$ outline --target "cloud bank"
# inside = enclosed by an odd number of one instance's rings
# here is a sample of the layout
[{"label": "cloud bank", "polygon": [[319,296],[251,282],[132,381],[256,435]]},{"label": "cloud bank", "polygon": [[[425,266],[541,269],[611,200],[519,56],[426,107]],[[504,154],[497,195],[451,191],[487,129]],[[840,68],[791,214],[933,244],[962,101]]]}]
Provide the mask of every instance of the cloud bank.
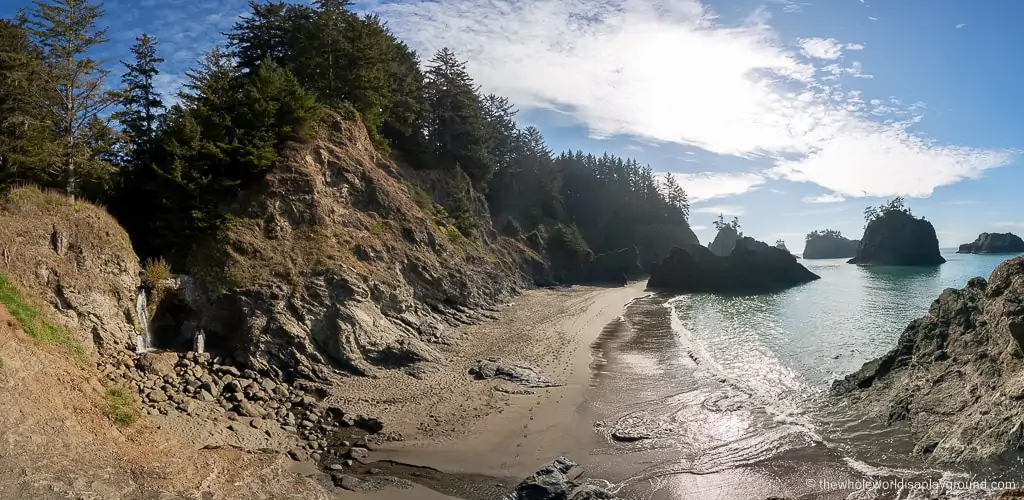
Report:
[{"label": "cloud bank", "polygon": [[469,69],[485,91],[506,95],[522,109],[552,110],[570,116],[598,138],[621,135],[697,147],[712,153],[772,162],[763,174],[735,174],[726,182],[717,174],[693,174],[684,185],[694,201],[743,192],[722,186],[759,187],[765,177],[817,184],[842,197],[884,196],[929,196],[937,187],[981,176],[987,170],[1010,163],[1012,152],[943,143],[914,132],[922,106],[904,106],[894,99],[868,99],[843,87],[868,77],[859,61],[849,60],[849,53],[865,47],[824,37],[800,39],[797,49],[782,42],[766,16],[751,16],[742,25],[724,25],[712,10],[695,0],[642,2],[637,0],[462,0],[455,2],[420,1],[384,2],[369,7],[386,18],[394,31],[427,58],[436,50],[447,45],[469,62]]}]

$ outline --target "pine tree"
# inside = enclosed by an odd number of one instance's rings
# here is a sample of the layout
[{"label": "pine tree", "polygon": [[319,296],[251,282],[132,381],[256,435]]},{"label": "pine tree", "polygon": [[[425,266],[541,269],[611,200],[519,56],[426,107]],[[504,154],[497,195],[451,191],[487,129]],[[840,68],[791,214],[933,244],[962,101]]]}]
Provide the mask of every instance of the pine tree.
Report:
[{"label": "pine tree", "polygon": [[93,4],[85,0],[53,0],[52,4],[36,0],[25,13],[24,21],[32,40],[42,51],[44,81],[52,92],[40,92],[39,96],[57,135],[61,138],[60,155],[63,165],[67,193],[73,197],[77,191],[76,182],[80,173],[89,176],[90,172],[80,172],[75,168],[92,166],[87,137],[93,118],[99,117],[116,100],[116,96],[105,87],[105,80],[110,72],[88,54],[107,41],[105,28],[98,28],[96,24],[103,14],[101,4]]},{"label": "pine tree", "polygon": [[53,185],[50,174],[55,166],[53,162],[52,146],[54,142],[52,132],[45,122],[44,109],[39,105],[38,94],[47,90],[41,79],[41,63],[38,52],[31,45],[26,31],[19,25],[0,18],[0,186],[15,182],[32,182],[43,185]]},{"label": "pine tree", "polygon": [[664,180],[664,196],[669,205],[680,211],[684,219],[688,219],[690,211],[690,207],[686,193],[671,173],[666,173]]},{"label": "pine tree", "polygon": [[444,167],[459,166],[471,178],[478,189],[484,188],[493,171],[493,161],[488,152],[488,132],[482,104],[475,84],[466,69],[465,63],[460,61],[450,49],[443,48],[431,59],[426,75],[425,90],[430,111],[427,126],[429,140],[436,156]]},{"label": "pine tree", "polygon": [[160,96],[154,86],[154,79],[159,73],[158,65],[164,61],[157,56],[156,40],[146,33],[136,38],[137,42],[131,49],[134,59],[133,63],[122,62],[127,71],[122,77],[121,103],[123,110],[118,116],[129,144],[131,159],[129,163],[130,171],[153,164],[157,127],[164,106]]}]

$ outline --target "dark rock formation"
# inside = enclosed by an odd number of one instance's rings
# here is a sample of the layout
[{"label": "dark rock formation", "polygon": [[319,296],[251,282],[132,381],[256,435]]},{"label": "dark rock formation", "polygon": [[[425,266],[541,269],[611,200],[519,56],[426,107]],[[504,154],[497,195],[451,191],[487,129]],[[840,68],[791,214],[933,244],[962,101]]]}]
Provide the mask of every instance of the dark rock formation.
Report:
[{"label": "dark rock formation", "polygon": [[935,230],[931,223],[923,219],[916,218],[906,212],[895,210],[887,212],[872,220],[868,224],[855,257],[847,262],[854,264],[869,265],[873,264],[878,265],[932,266],[946,263],[941,255]]},{"label": "dark rock formation", "polygon": [[1024,240],[1012,233],[986,233],[980,234],[974,242],[960,245],[957,253],[966,254],[987,254],[1010,253],[1024,253]]},{"label": "dark rock formation", "polygon": [[807,235],[805,246],[803,253],[803,258],[808,259],[821,259],[850,258],[855,257],[860,241],[858,240],[851,240],[844,237],[838,231],[826,230],[824,231],[815,231]]},{"label": "dark rock formation", "polygon": [[621,283],[628,277],[638,275],[641,270],[639,253],[635,245],[615,251],[596,255],[588,262],[587,275],[590,281]]},{"label": "dark rock formation", "polygon": [[881,357],[865,364],[860,370],[833,384],[832,392],[853,404],[855,410],[873,414],[889,424],[905,422],[916,442],[915,451],[939,461],[979,460],[992,458],[1024,446],[1024,279],[1024,256],[1003,262],[993,271],[988,282],[979,277],[971,278],[964,289],[947,289],[933,302],[927,315],[910,323],[901,335],[895,348]]},{"label": "dark rock formation", "polygon": [[564,457],[559,457],[552,464],[541,469],[532,476],[523,480],[516,488],[513,494],[507,496],[505,500],[613,500],[617,498],[614,494],[607,490],[607,482],[570,480],[566,474],[578,465]]},{"label": "dark rock formation", "polygon": [[728,256],[733,250],[736,243],[741,237],[736,229],[731,226],[726,225],[720,229],[715,238],[709,245],[709,249],[711,253],[717,256]]},{"label": "dark rock formation", "polygon": [[470,368],[469,373],[477,378],[482,380],[491,379],[505,379],[525,386],[534,388],[553,387],[561,385],[552,382],[538,372],[533,368],[526,366],[502,363],[495,359],[479,360],[474,366]]},{"label": "dark rock formation", "polygon": [[648,285],[652,287],[685,293],[713,292],[732,293],[751,293],[775,291],[818,279],[819,277],[798,263],[792,254],[745,236],[738,240],[729,256],[719,257],[700,245],[691,245],[673,248],[668,257],[653,267]]}]

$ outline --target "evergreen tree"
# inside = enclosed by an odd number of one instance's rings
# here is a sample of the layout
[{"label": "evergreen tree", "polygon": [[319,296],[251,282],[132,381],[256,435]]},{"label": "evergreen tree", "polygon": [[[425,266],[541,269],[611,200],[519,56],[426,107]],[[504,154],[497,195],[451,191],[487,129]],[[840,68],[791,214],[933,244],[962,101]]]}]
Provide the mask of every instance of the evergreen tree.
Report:
[{"label": "evergreen tree", "polygon": [[690,210],[688,199],[685,192],[672,174],[666,172],[664,182],[664,192],[665,198],[669,205],[680,211],[684,218],[688,219]]},{"label": "evergreen tree", "polygon": [[45,122],[44,110],[39,104],[38,94],[48,90],[41,79],[41,63],[38,52],[32,47],[26,31],[20,25],[0,18],[0,186],[15,182],[33,182],[44,185],[53,185],[52,175],[55,165],[52,150],[53,138],[52,131]]},{"label": "evergreen tree", "polygon": [[443,48],[431,59],[426,75],[425,87],[429,113],[427,125],[428,137],[435,154],[443,166],[459,166],[471,178],[478,189],[483,188],[493,172],[493,160],[488,151],[488,132],[482,104],[475,84],[466,70],[464,62],[459,61],[450,49]]},{"label": "evergreen tree", "polygon": [[102,68],[99,62],[88,55],[107,41],[105,28],[98,28],[97,23],[103,12],[100,4],[93,4],[85,0],[53,0],[51,4],[36,0],[25,13],[24,21],[31,39],[42,50],[43,78],[48,88],[37,94],[60,141],[60,156],[63,167],[66,191],[72,196],[77,192],[76,182],[79,176],[92,176],[103,175],[104,168],[90,157],[88,132],[96,130],[91,123],[116,101],[116,96],[104,86],[109,71]]},{"label": "evergreen tree", "polygon": [[127,71],[122,77],[121,104],[123,109],[117,116],[122,125],[129,144],[131,159],[128,166],[132,170],[151,165],[154,159],[157,126],[164,107],[162,99],[154,86],[154,79],[159,73],[158,65],[164,61],[157,56],[156,40],[146,33],[136,38],[137,42],[131,49],[134,59],[132,63],[122,62]]}]

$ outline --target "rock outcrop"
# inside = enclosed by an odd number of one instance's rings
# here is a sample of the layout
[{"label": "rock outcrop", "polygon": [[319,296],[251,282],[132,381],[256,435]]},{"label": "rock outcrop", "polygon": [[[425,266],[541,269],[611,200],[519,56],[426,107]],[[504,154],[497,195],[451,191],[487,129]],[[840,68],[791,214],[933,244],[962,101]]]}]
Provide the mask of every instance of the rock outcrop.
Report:
[{"label": "rock outcrop", "polygon": [[957,253],[964,254],[988,254],[1011,253],[1024,253],[1024,241],[1018,236],[1012,233],[986,233],[980,234],[974,242],[960,245]]},{"label": "rock outcrop", "polygon": [[939,265],[946,262],[939,250],[937,235],[931,223],[923,219],[914,217],[905,211],[893,210],[885,213],[869,222],[854,258],[847,262],[854,264],[867,265],[926,266]]},{"label": "rock outcrop", "polygon": [[729,256],[719,257],[700,245],[691,245],[673,248],[666,259],[652,268],[648,287],[683,293],[709,292],[714,293],[756,293],[780,290],[815,280],[820,278],[798,263],[795,256],[786,251],[773,247],[749,237],[745,237],[738,240]]},{"label": "rock outcrop", "polygon": [[876,415],[889,425],[906,424],[916,443],[914,451],[938,461],[954,461],[989,459],[1024,447],[1024,258],[1020,257],[1003,262],[993,271],[988,282],[980,277],[972,278],[963,289],[947,289],[933,302],[927,315],[910,323],[902,333],[895,347],[885,355],[864,365],[860,370],[833,384],[832,392],[862,411]]},{"label": "rock outcrop", "polygon": [[856,256],[860,241],[847,239],[837,232],[831,232],[827,231],[821,232],[816,231],[808,235],[806,241],[804,250],[802,256],[806,259],[831,259],[844,258],[848,259]]},{"label": "rock outcrop", "polygon": [[140,283],[140,264],[126,232],[107,212],[86,202],[73,200],[60,194],[42,191],[34,187],[21,187],[0,196],[0,274],[14,281],[35,302],[47,306],[49,316],[69,327],[80,344],[88,350],[110,351],[135,346],[140,320],[136,313],[136,298]]},{"label": "rock outcrop", "polygon": [[635,245],[615,251],[596,255],[589,261],[586,268],[588,281],[597,282],[607,282],[620,284],[629,278],[637,275],[642,271],[639,253]]},{"label": "rock outcrop", "polygon": [[737,230],[731,226],[727,225],[719,230],[714,240],[710,243],[708,247],[712,254],[719,256],[728,256],[733,250],[737,241],[741,238]]},{"label": "rock outcrop", "polygon": [[568,473],[578,465],[565,457],[559,457],[551,464],[539,470],[532,476],[523,480],[512,494],[508,496],[503,500],[614,500],[618,498],[606,488],[610,485],[606,482],[590,480],[586,481],[568,479]]},{"label": "rock outcrop", "polygon": [[[292,146],[262,184],[240,198],[236,217],[194,256],[192,270],[203,299],[197,307],[208,346],[233,350],[234,356],[258,371],[277,369],[312,374],[328,366],[367,376],[379,368],[401,368],[442,359],[435,346],[457,342],[451,327],[489,319],[489,312],[531,283],[523,256],[533,254],[516,241],[496,235],[487,217],[475,219],[478,229],[473,240],[431,215],[429,206],[420,207],[402,170],[375,152],[362,124],[335,118],[312,143]],[[448,191],[477,200],[468,183],[453,180]],[[486,203],[468,202],[471,210],[486,210]],[[430,190],[439,192],[444,186],[435,183]]]}]

